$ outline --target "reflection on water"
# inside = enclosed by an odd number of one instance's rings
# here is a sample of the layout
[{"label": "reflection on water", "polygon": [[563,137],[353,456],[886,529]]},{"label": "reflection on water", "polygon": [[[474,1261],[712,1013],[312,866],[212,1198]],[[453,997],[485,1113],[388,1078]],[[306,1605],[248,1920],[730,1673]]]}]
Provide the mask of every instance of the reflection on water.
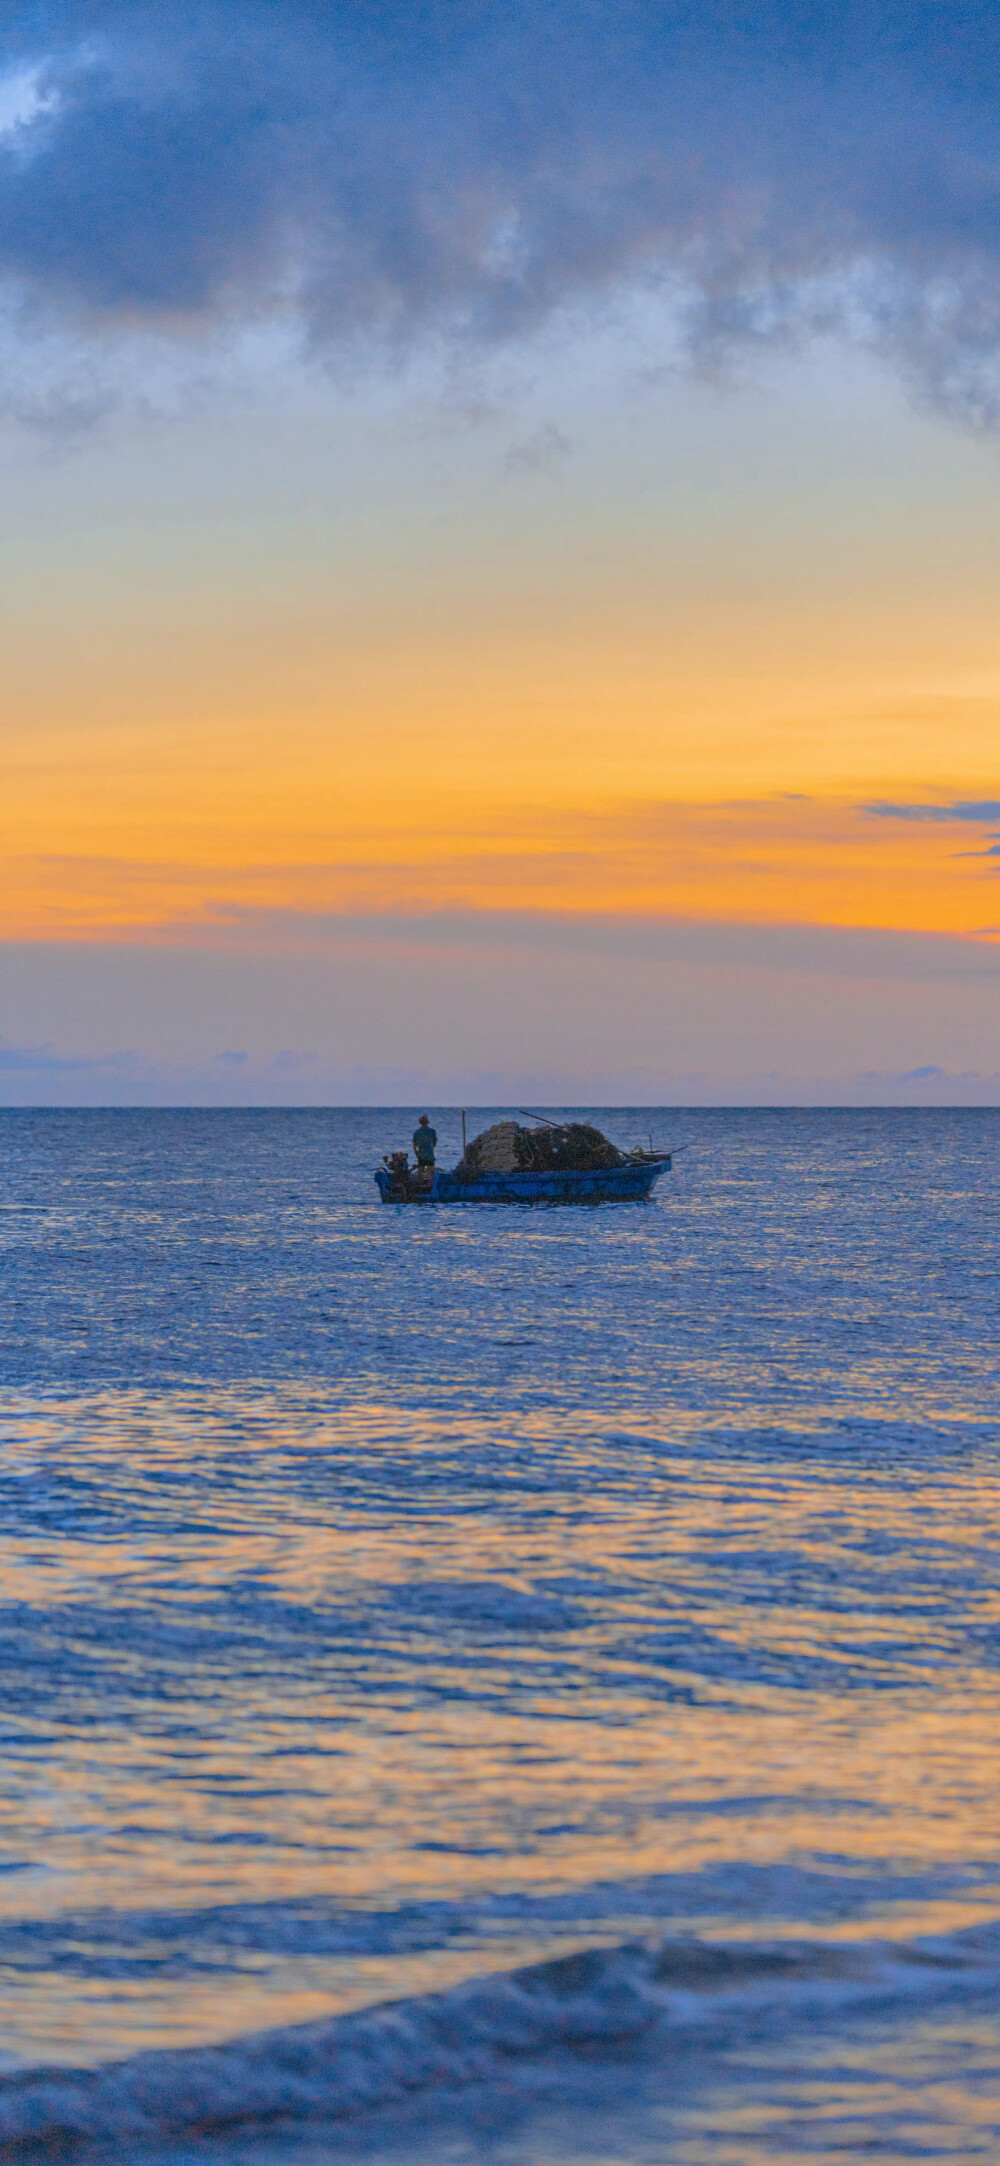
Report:
[{"label": "reflection on water", "polygon": [[[998,1293],[995,1113],[655,1115],[663,1140],[687,1131],[693,1148],[652,1206],[589,1211],[385,1211],[369,1178],[393,1121],[373,1114],[3,1114],[3,1611],[0,1932],[8,2042],[23,2055],[86,2061],[154,2042],[182,2043],[416,1992],[575,1946],[681,1929],[727,1938],[814,1928],[841,1937],[951,1930],[997,1911]],[[750,2158],[752,2115],[784,2112],[774,2066],[728,2084],[718,2140],[674,2129],[672,2158]],[[866,2038],[864,2122],[882,2111]],[[628,1142],[635,1120],[595,1114]]]}]

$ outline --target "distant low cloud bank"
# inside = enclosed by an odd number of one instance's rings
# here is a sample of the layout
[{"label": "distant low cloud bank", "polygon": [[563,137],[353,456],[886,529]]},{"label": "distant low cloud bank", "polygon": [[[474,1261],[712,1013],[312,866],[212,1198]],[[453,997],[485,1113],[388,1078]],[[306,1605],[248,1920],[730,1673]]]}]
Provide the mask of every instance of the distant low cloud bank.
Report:
[{"label": "distant low cloud bank", "polygon": [[1000,1104],[996,1028],[1000,951],[992,942],[856,928],[557,918],[538,913],[469,912],[410,919],[318,919],[283,929],[273,921],[244,923],[240,940],[205,947],[75,941],[0,943],[0,1105],[203,1104],[553,1105],[558,1104]]},{"label": "distant low cloud bank", "polygon": [[[795,1068],[774,1068],[719,1076],[709,1072],[652,1066],[577,1070],[507,1066],[320,1062],[314,1054],[243,1061],[238,1076],[224,1053],[200,1062],[120,1054],[93,1057],[10,1048],[0,1049],[0,1120],[5,1109],[127,1107],[174,1108],[301,1107],[410,1107],[410,1121],[420,1107],[508,1110],[526,1102],[545,1111],[575,1107],[657,1108],[747,1106],[797,1106],[1000,1107],[1000,1072],[951,1071],[932,1062],[907,1071],[843,1069],[826,1074]],[[457,1119],[443,1146],[445,1159],[458,1154]]]},{"label": "distant low cloud bank", "polygon": [[778,0],[739,12],[718,0],[506,0],[381,0],[120,4],[113,0],[14,1],[0,30],[0,259],[9,404],[29,410],[32,395],[15,355],[61,335],[74,341],[76,378],[47,359],[49,402],[113,395],[115,344],[151,332],[187,344],[252,323],[295,322],[309,350],[323,354],[373,339],[395,351],[426,338],[480,350],[530,335],[557,317],[640,289],[664,306],[693,365],[712,370],[738,350],[835,330],[888,353],[922,396],[980,429],[1000,417],[1000,165],[1000,12],[991,4],[804,6]]}]

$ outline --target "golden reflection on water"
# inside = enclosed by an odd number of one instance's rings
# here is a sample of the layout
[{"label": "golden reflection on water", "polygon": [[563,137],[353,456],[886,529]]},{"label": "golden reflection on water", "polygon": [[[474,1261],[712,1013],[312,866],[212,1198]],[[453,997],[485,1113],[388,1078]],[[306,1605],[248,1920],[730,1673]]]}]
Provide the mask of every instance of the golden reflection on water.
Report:
[{"label": "golden reflection on water", "polygon": [[[4,1561],[8,1597],[71,1605],[97,1586],[122,1609],[121,1668],[130,1668],[129,1605],[153,1594],[167,1619],[240,1577],[291,1602],[334,1605],[381,1590],[388,1607],[374,1650],[357,1640],[334,1658],[311,1649],[306,1670],[245,1677],[223,1723],[212,1716],[219,1682],[204,1651],[189,1664],[165,1734],[123,1718],[116,1749],[94,1762],[87,1730],[70,1731],[33,1804],[46,1827],[49,1871],[74,1875],[76,1901],[111,1902],[126,1870],[135,1901],[194,1900],[250,1882],[259,1897],[300,1883],[302,1847],[311,1852],[310,1884],[358,1900],[377,1882],[387,1898],[419,1886],[454,1895],[476,1888],[692,1869],[731,1850],[731,1823],[710,1809],[747,1797],[771,1800],[767,1814],[747,1808],[740,1821],[740,1855],[757,1861],[821,1847],[860,1857],[978,1856],[995,1840],[996,1670],[955,1661],[937,1590],[909,1589],[905,1608],[884,1616],[878,1582],[932,1540],[945,1592],[962,1554],[989,1546],[996,1522],[997,1484],[954,1472],[930,1494],[877,1481],[845,1487],[827,1472],[775,1482],[764,1468],[742,1465],[734,1482],[675,1456],[661,1504],[590,1495],[558,1513],[522,1498],[513,1541],[511,1499],[462,1518],[373,1525],[373,1509],[339,1511],[336,1526],[300,1497],[277,1529],[244,1525],[139,1545],[63,1535],[57,1545],[25,1543]],[[498,1581],[514,1590],[570,1582],[574,1628],[533,1641],[484,1630],[474,1648],[428,1646],[425,1625],[391,1613],[394,1586]],[[751,1660],[757,1675],[714,1677],[684,1652],[688,1632]],[[749,1565],[734,1597],[721,1601],[704,1564],[706,1545],[723,1551],[728,1574]],[[826,1666],[820,1683],[767,1682],[769,1658]],[[789,1605],[787,1578],[769,1588],[771,1552],[796,1555],[798,1602]],[[1000,1593],[979,1587],[968,1600],[980,1632],[1000,1616]],[[564,1824],[534,1856],[524,1845],[526,1813]],[[98,1808],[96,1841],[72,1826],[81,1794]],[[868,1580],[863,1608],[849,1606],[851,1576],[861,1552]],[[676,1635],[661,1659],[641,1638]],[[609,1605],[601,1588],[619,1572],[626,1582]],[[17,1796],[5,1796],[0,1813],[16,1825]],[[489,1856],[485,1872],[469,1854],[479,1839]],[[927,1692],[927,1664],[941,1668],[941,1686]],[[228,1842],[223,1870],[212,1846]],[[176,1436],[159,1457],[177,1457]]]},{"label": "golden reflection on water", "polygon": [[[581,1946],[581,1935],[510,1937],[492,1948],[478,1945],[380,1957],[256,1959],[250,1950],[236,1967],[227,1947],[225,1971],[208,1978],[118,1980],[110,1991],[106,1980],[75,1979],[57,1971],[39,1972],[28,1982],[0,1970],[0,1986],[13,1996],[5,2006],[4,2051],[80,2067],[141,2050],[209,2043],[245,2033],[303,2023],[388,2000],[444,1990],[470,1978],[532,1962]],[[613,1946],[621,1936],[607,1931],[584,1936],[590,1946]]]},{"label": "golden reflection on water", "polygon": [[[362,1906],[557,1891],[742,1864],[833,1859],[845,1873],[888,1872],[887,1901],[835,1929],[844,1933],[940,1931],[983,1915],[984,1888],[891,1903],[892,1875],[996,1857],[997,1582],[983,1566],[994,1553],[1000,1482],[989,1465],[862,1470],[813,1455],[806,1465],[692,1452],[674,1430],[663,1452],[648,1421],[610,1441],[577,1418],[550,1452],[550,1480],[533,1487],[529,1432],[441,1417],[429,1423],[375,1406],[347,1416],[254,1423],[235,1455],[227,1411],[180,1407],[168,1430],[116,1400],[95,1411],[72,1463],[149,1507],[126,1536],[82,1516],[50,1539],[31,1532],[2,1544],[5,1597],[64,1620],[69,1654],[96,1665],[93,1710],[82,1687],[68,1717],[31,1708],[0,1804],[0,1851],[45,1867],[0,1878],[3,1916],[281,1901],[308,1893]],[[224,2034],[459,1979],[495,1961],[480,1935],[472,1946],[388,1957],[268,1957],[265,1978],[247,1961],[218,1981],[162,1974],[119,1982],[10,1977],[27,2036],[42,2019],[53,2055]],[[450,1477],[408,1516],[377,1486],[388,1456]],[[489,1606],[495,1589],[564,1604],[565,1614],[524,1629]],[[542,1922],[495,1945],[498,1968],[561,1945]],[[635,1910],[573,1931],[601,1942],[659,1928]],[[462,1467],[492,1452],[491,1484],[462,1494]],[[30,1463],[45,1464],[40,1422]]]}]

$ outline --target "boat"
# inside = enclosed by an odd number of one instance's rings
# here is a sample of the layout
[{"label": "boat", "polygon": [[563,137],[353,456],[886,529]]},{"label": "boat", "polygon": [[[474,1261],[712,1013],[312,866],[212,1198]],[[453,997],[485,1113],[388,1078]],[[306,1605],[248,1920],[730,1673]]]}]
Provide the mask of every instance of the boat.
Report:
[{"label": "boat", "polygon": [[495,1173],[461,1181],[454,1172],[436,1168],[428,1184],[420,1185],[414,1168],[401,1180],[387,1165],[377,1167],[374,1177],[384,1203],[595,1203],[647,1199],[659,1177],[671,1168],[671,1154],[646,1154],[620,1167],[586,1171]]},{"label": "boat", "polygon": [[527,1130],[510,1120],[494,1126],[468,1146],[455,1169],[411,1167],[406,1151],[387,1153],[373,1175],[383,1203],[528,1204],[591,1204],[648,1199],[661,1176],[671,1169],[672,1154],[651,1149],[622,1152],[590,1124],[541,1122],[538,1129]]}]

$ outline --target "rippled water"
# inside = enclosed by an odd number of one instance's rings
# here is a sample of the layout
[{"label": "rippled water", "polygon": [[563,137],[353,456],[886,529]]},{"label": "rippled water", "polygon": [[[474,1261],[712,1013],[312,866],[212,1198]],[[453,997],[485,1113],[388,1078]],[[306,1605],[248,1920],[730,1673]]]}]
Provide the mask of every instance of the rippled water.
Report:
[{"label": "rippled water", "polygon": [[[616,1138],[688,1144],[651,1204],[578,1210],[381,1207],[371,1167],[413,1120],[369,1111],[2,1113],[2,1572],[0,1954],[8,2076],[0,2081],[0,2139],[75,2131],[143,2158],[285,2161],[370,2156],[736,2166],[811,2158],[995,2158],[1000,2147],[998,1145],[994,1112],[595,1112]],[[439,1114],[442,1157],[458,1156],[458,1116]],[[204,2134],[242,2112],[239,2135]]]}]

